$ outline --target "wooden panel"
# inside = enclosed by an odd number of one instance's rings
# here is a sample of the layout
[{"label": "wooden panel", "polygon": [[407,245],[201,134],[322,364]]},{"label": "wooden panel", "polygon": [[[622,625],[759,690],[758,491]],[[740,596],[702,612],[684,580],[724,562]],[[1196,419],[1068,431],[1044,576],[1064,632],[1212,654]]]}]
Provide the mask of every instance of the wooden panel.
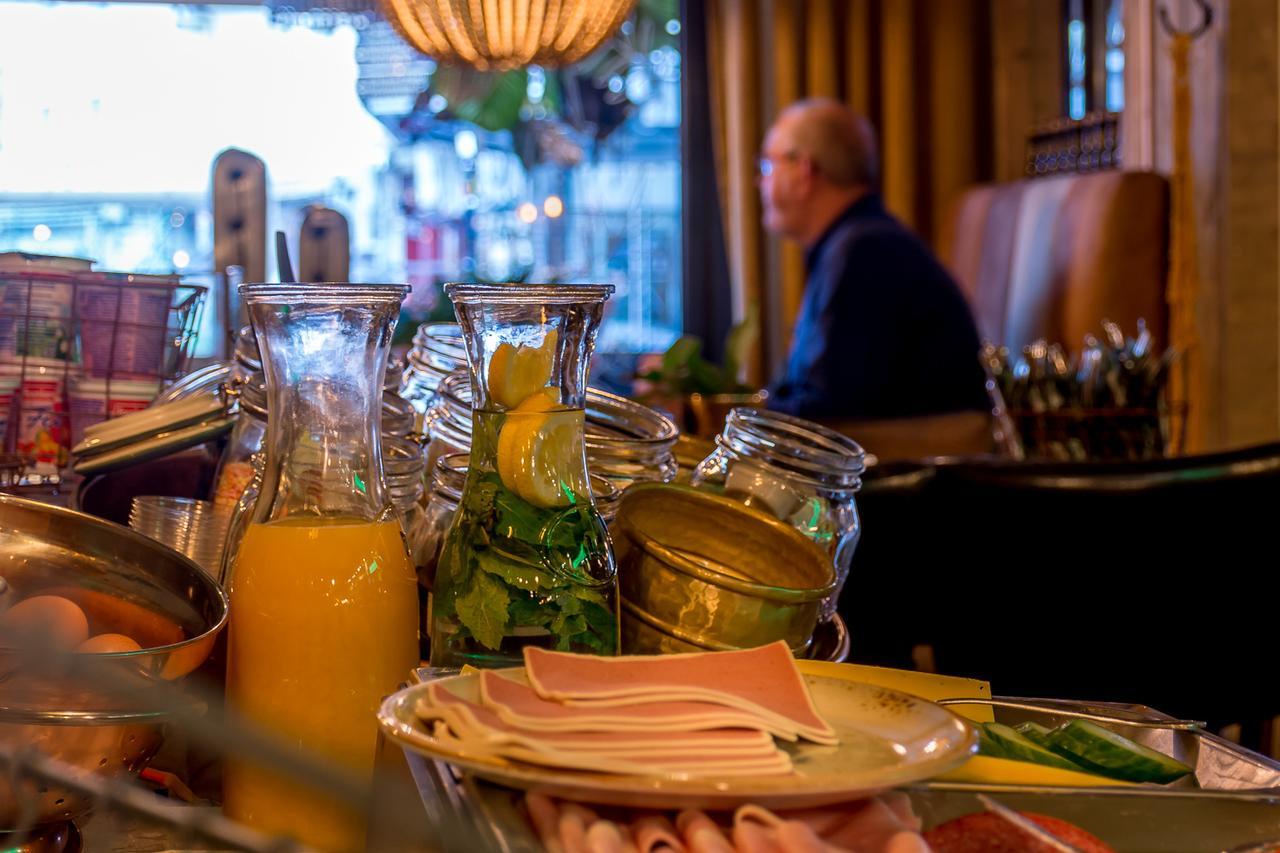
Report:
[{"label": "wooden panel", "polygon": [[928,139],[932,169],[928,189],[929,196],[921,213],[920,232],[931,237],[937,233],[942,220],[964,188],[990,176],[988,169],[991,134],[988,87],[983,85],[987,63],[986,0],[954,0],[931,7],[933,15],[928,28],[928,41],[931,60],[929,88],[930,133]]},{"label": "wooden panel", "polygon": [[1226,31],[1226,152],[1227,156],[1225,262],[1223,270],[1224,320],[1222,340],[1221,382],[1225,391],[1222,410],[1224,444],[1235,446],[1274,440],[1280,432],[1280,253],[1276,250],[1280,239],[1280,182],[1276,167],[1280,156],[1277,115],[1280,110],[1280,87],[1277,75],[1277,0],[1232,0]]},{"label": "wooden panel", "polygon": [[1064,69],[1065,33],[1062,22],[1062,10],[1059,0],[1032,0],[1030,17],[1032,53],[1034,61],[1028,81],[1031,89],[1033,119],[1036,124],[1064,115]]},{"label": "wooden panel", "polygon": [[299,235],[298,275],[300,281],[327,282],[349,282],[350,243],[348,222],[340,212],[325,207],[313,206],[307,210]]},{"label": "wooden panel", "polygon": [[996,180],[1004,182],[1023,178],[1027,135],[1034,123],[1032,91],[1029,81],[1033,79],[1037,58],[1033,52],[1032,35],[1033,6],[1040,0],[994,0],[991,24],[993,76],[993,117],[994,171]]}]

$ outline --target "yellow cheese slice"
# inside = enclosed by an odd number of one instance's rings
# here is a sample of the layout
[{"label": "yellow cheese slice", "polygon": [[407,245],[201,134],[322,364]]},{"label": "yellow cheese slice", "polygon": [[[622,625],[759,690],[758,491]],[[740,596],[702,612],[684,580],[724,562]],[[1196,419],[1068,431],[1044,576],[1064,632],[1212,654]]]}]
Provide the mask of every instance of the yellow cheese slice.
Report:
[{"label": "yellow cheese slice", "polygon": [[[932,701],[954,698],[991,699],[990,683],[979,680],[935,674],[854,664],[839,664],[821,661],[797,660],[797,666],[802,673],[823,677],[862,682],[900,691]],[[990,705],[970,705],[949,705],[949,709],[970,720],[977,722],[990,722],[995,720]]]},{"label": "yellow cheese slice", "polygon": [[1087,773],[1068,770],[1025,762],[987,756],[975,755],[962,766],[936,777],[934,781],[986,784],[1044,786],[1091,787],[1134,786],[1135,783],[1112,779]]}]

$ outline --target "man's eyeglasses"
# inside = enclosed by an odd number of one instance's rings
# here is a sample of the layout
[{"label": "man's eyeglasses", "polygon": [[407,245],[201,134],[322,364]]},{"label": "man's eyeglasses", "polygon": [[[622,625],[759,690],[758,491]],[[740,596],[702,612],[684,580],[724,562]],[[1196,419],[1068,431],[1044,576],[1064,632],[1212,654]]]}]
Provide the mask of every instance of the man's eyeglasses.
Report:
[{"label": "man's eyeglasses", "polygon": [[790,151],[785,153],[779,158],[771,158],[766,155],[760,155],[757,159],[757,166],[758,174],[762,177],[769,177],[775,172],[775,159],[782,159],[794,162],[799,156],[799,152],[795,151]]}]

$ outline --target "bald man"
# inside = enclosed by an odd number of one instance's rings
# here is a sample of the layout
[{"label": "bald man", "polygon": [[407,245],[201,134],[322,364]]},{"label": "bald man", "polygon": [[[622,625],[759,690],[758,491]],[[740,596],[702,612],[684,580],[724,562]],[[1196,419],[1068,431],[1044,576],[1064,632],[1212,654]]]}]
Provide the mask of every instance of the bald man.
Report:
[{"label": "bald man", "polygon": [[873,131],[866,121],[835,100],[817,99],[795,103],[782,112],[766,136],[759,164],[759,185],[767,230],[802,244],[806,250],[807,281],[783,378],[772,387],[768,407],[810,419],[889,419],[989,408],[978,359],[979,339],[969,307],[956,284],[923,243],[885,209],[877,192],[878,160]]}]

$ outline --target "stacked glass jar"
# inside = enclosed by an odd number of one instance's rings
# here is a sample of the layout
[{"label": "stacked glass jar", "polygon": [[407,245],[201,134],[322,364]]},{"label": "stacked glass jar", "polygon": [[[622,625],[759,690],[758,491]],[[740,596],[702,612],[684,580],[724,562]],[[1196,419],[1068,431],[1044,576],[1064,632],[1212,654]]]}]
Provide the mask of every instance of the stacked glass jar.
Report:
[{"label": "stacked glass jar", "polygon": [[425,414],[434,402],[439,386],[452,372],[467,369],[466,351],[460,326],[456,323],[425,323],[420,326],[413,339],[413,345],[407,357],[399,392],[421,414]]},{"label": "stacked glass jar", "polygon": [[[672,482],[677,475],[677,464],[673,451],[679,432],[674,422],[666,415],[632,400],[597,389],[588,388],[586,395],[585,445],[589,471],[608,479],[616,489],[622,489],[634,482]],[[450,374],[438,386],[434,401],[426,413],[423,431],[427,438],[427,466],[433,477],[439,458],[450,454],[469,453],[471,446],[471,387],[469,372],[465,368]]]}]

